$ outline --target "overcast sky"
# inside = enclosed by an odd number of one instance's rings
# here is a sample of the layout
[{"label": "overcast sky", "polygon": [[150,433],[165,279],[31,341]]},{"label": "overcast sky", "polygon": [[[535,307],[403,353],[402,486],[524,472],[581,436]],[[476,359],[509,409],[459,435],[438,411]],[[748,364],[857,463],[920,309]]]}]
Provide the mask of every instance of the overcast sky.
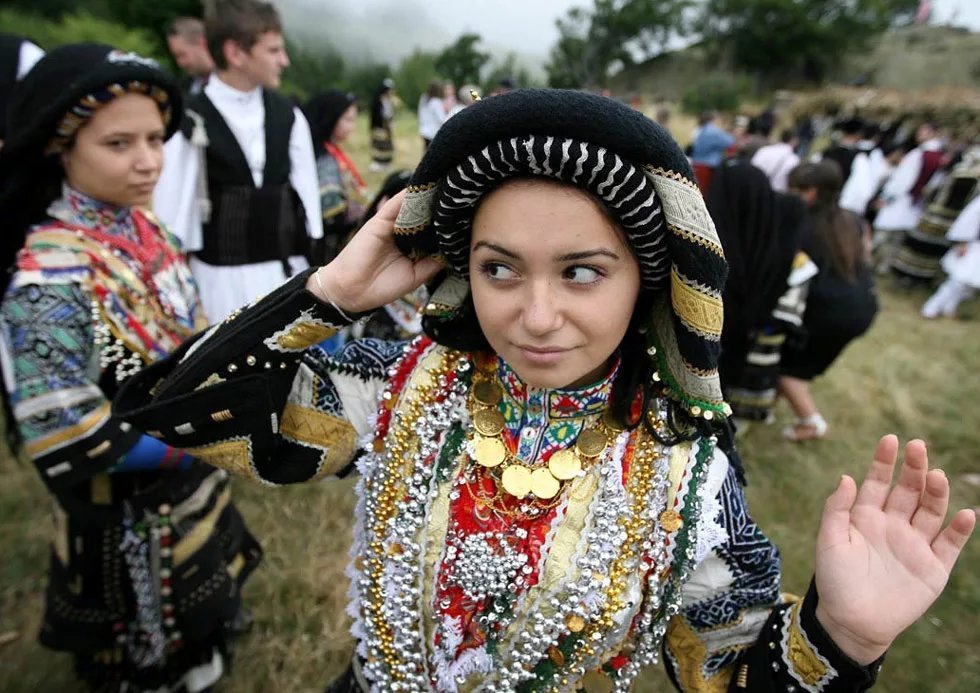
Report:
[{"label": "overcast sky", "polygon": [[[573,6],[593,5],[589,0],[278,0],[276,4],[283,9],[289,31],[305,32],[307,40],[330,40],[346,55],[356,54],[376,60],[394,61],[409,53],[416,47],[432,50],[439,49],[463,32],[475,32],[483,37],[485,45],[495,54],[515,51],[531,59],[544,60],[557,38],[555,20]],[[955,17],[955,23],[980,31],[980,0],[933,0],[934,22],[946,22]]]}]

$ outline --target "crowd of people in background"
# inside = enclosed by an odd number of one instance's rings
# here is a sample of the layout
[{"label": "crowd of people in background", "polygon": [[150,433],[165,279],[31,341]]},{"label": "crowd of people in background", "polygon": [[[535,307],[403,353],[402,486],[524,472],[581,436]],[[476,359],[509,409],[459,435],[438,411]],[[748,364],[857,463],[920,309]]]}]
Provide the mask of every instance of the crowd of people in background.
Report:
[{"label": "crowd of people in background", "polygon": [[[979,283],[973,249],[980,235],[971,205],[977,196],[979,143],[961,140],[956,133],[944,132],[933,122],[904,119],[878,123],[854,114],[828,118],[800,117],[775,133],[771,108],[753,118],[738,115],[726,129],[715,112],[702,114],[687,151],[701,186],[726,247],[732,272],[728,292],[770,297],[746,325],[744,314],[725,321],[729,353],[722,358],[722,377],[737,415],[749,420],[771,418],[771,407],[779,395],[786,399],[797,419],[782,432],[788,439],[799,441],[826,436],[829,425],[809,393],[808,382],[826,371],[849,343],[869,330],[877,311],[875,280],[889,279],[898,287],[940,285],[922,308],[924,318],[955,317],[960,304],[974,295]],[[769,264],[752,252],[747,236],[735,233],[741,223],[754,229],[756,242],[762,242],[775,214],[750,185],[760,171],[767,180],[767,195],[794,194],[805,203],[806,212],[795,255],[787,250],[774,265],[779,244],[766,242]],[[802,284],[790,287],[791,302],[760,285],[775,278],[799,277],[804,256],[817,268]],[[730,201],[734,170],[746,190],[741,196],[741,208]],[[796,236],[796,222],[788,223],[777,233],[783,243]],[[741,286],[747,273],[757,284],[751,292]]]},{"label": "crowd of people in background", "polygon": [[[169,50],[182,73],[179,85],[147,60],[91,44],[45,51],[27,39],[0,34],[0,175],[6,187],[0,198],[9,226],[3,260],[16,269],[4,278],[0,344],[6,386],[2,394],[14,430],[58,502],[59,537],[53,556],[42,643],[75,654],[77,673],[94,686],[127,683],[145,689],[204,691],[222,676],[234,637],[248,628],[248,610],[240,602],[239,589],[262,555],[231,501],[225,473],[192,465],[190,455],[134,430],[109,414],[109,403],[122,381],[148,362],[167,355],[198,329],[233,319],[244,307],[312,266],[329,264],[384,204],[408,186],[413,171],[401,167],[394,122],[403,105],[392,78],[380,81],[369,104],[359,104],[352,93],[325,88],[298,105],[280,91],[282,73],[290,66],[280,14],[264,0],[219,0],[220,10],[205,20],[181,16],[165,28]],[[801,442],[828,436],[832,412],[816,403],[809,384],[828,370],[854,341],[871,329],[879,309],[875,281],[935,289],[920,311],[925,318],[952,318],[980,288],[980,146],[927,121],[874,122],[855,111],[818,120],[767,109],[752,118],[738,116],[728,124],[715,111],[701,114],[686,152],[729,265],[719,367],[721,386],[737,424],[774,420],[777,401],[784,398],[794,418],[781,432],[787,441]],[[402,341],[420,334],[428,293],[422,286],[323,341],[331,353],[362,337]],[[477,86],[433,80],[417,103],[418,135],[427,151],[444,125],[480,98]],[[190,531],[203,522],[198,574],[188,579],[167,547],[172,526]],[[190,589],[205,595],[183,617],[197,624],[194,638],[176,626],[167,594]],[[94,137],[116,132],[132,160],[113,177]],[[348,148],[362,109],[367,115],[371,161],[356,163]],[[76,94],[73,80],[90,73],[100,77]],[[373,191],[360,170],[387,176]],[[508,77],[485,99],[516,87]],[[146,510],[150,523],[134,523],[134,509]],[[111,579],[86,581],[111,564]],[[660,105],[656,119],[665,125],[671,111]],[[99,549],[87,553],[73,548],[82,541]],[[121,612],[139,616],[123,623]]]}]

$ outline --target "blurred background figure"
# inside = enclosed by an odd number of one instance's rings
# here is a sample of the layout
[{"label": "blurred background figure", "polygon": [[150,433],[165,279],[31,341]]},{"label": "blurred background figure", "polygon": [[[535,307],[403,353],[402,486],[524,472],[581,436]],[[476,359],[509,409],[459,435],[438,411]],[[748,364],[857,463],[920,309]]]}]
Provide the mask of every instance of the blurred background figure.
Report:
[{"label": "blurred background figure", "polygon": [[343,150],[341,146],[354,130],[358,111],[355,97],[352,93],[333,90],[314,97],[304,105],[303,110],[309,122],[316,160],[323,228],[324,249],[320,261],[324,264],[336,256],[350,235],[358,226],[367,202],[367,187],[356,166]]},{"label": "blurred background figure", "polygon": [[842,180],[846,181],[850,177],[854,160],[862,151],[859,146],[865,124],[861,118],[851,117],[839,122],[835,127],[836,141],[820,155],[819,160],[826,160],[833,161],[839,166]]},{"label": "blurred background figure", "polygon": [[924,305],[921,312],[925,318],[955,317],[960,303],[974,296],[980,287],[980,147],[976,146],[966,153],[961,164],[948,179],[933,204],[929,206],[919,223],[918,231],[935,233],[946,227],[945,240],[950,247],[941,260],[941,269],[947,275],[946,279]]},{"label": "blurred background figure", "polygon": [[447,114],[444,104],[444,94],[443,85],[438,81],[432,81],[420,98],[417,113],[419,125],[419,133],[423,142],[423,150],[427,149],[430,143],[446,118]]},{"label": "blurred background figure", "polygon": [[786,128],[780,134],[780,141],[760,147],[751,158],[751,163],[763,171],[769,180],[773,190],[777,192],[786,192],[789,171],[793,169],[800,162],[800,158],[796,153],[797,142],[795,134],[792,129]]},{"label": "blurred background figure", "polygon": [[707,199],[708,209],[719,235],[730,268],[723,296],[725,313],[719,371],[726,400],[739,420],[769,420],[776,399],[782,349],[787,336],[799,334],[805,305],[807,283],[818,269],[800,249],[805,216],[804,204],[794,197],[774,192],[762,170],[742,160],[729,160],[715,171]]},{"label": "blurred background figure", "polygon": [[942,165],[944,144],[934,123],[926,121],[915,130],[915,147],[905,155],[886,181],[876,205],[880,208],[875,218],[873,243],[876,269],[880,274],[887,273],[907,231],[914,229],[922,212],[922,194],[931,178]]},{"label": "blurred background figure", "polygon": [[185,92],[192,95],[201,92],[215,68],[215,65],[208,48],[204,22],[196,17],[183,16],[176,19],[169,25],[167,32],[167,42],[168,48],[177,65],[187,76],[188,80],[185,85]]},{"label": "blurred background figure", "polygon": [[736,141],[736,137],[718,125],[718,115],[712,111],[705,111],[698,120],[698,127],[695,132],[690,151],[690,158],[697,181],[702,191],[706,195],[710,187],[712,173],[721,163],[726,152]]},{"label": "blurred background figure", "polygon": [[811,396],[809,382],[826,372],[847,346],[871,327],[878,310],[878,306],[870,264],[870,233],[865,222],[860,217],[840,208],[837,202],[841,185],[840,169],[835,161],[802,164],[791,171],[788,179],[789,189],[803,200],[808,210],[808,226],[803,234],[802,249],[816,264],[818,272],[809,285],[803,322],[806,337],[801,345],[788,345],[783,350],[779,391],[787,400],[797,418],[796,423],[782,430],[785,438],[796,442],[822,437],[827,433],[828,425]]},{"label": "blurred background figure", "polygon": [[24,78],[29,71],[44,55],[44,51],[34,43],[20,36],[0,32],[0,148],[6,138],[8,105],[10,101],[15,84]]},{"label": "blurred background figure", "polygon": [[273,4],[259,0],[217,0],[205,23],[208,46],[217,68],[201,92],[187,99],[188,114],[179,133],[167,143],[164,168],[154,196],[154,209],[182,241],[185,251],[191,254],[191,263],[209,322],[218,322],[258,296],[263,295],[309,265],[323,235],[316,168],[309,126],[301,111],[279,92],[283,71],[290,65],[280,17]]},{"label": "blurred background figure", "polygon": [[373,172],[381,172],[387,170],[392,164],[394,157],[394,138],[392,124],[396,108],[396,98],[394,90],[394,81],[386,77],[372,101],[370,114],[371,160],[369,170]]},{"label": "blurred background figure", "polygon": [[475,102],[476,98],[473,94],[479,95],[479,89],[478,85],[470,84],[465,84],[459,88],[454,106],[447,115],[447,119],[458,113]]},{"label": "blurred background figure", "polygon": [[509,92],[517,88],[517,83],[513,76],[504,76],[499,80],[497,84],[491,92],[489,96],[494,96]]},{"label": "blurred background figure", "polygon": [[940,165],[923,188],[921,194],[921,213],[914,227],[905,231],[892,259],[890,267],[892,273],[905,288],[915,285],[930,287],[943,275],[942,259],[953,243],[947,236],[950,226],[977,192],[978,162],[973,152],[963,157],[963,152],[950,146],[944,154]]}]

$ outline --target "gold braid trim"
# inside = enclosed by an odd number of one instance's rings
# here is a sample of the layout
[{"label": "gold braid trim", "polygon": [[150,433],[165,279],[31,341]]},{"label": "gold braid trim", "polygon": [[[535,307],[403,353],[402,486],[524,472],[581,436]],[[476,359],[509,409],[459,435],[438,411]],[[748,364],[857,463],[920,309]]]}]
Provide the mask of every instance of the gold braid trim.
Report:
[{"label": "gold braid trim", "polygon": [[250,439],[246,437],[238,437],[202,446],[184,448],[185,452],[214,466],[255,481],[262,481],[254,467],[252,461],[252,452]]},{"label": "gold braid trim", "polygon": [[643,168],[652,174],[665,177],[687,185],[693,191],[700,195],[702,194],[695,181],[689,179],[678,172],[648,165]]},{"label": "gold braid trim", "polygon": [[794,676],[809,686],[816,686],[828,676],[828,668],[823,660],[814,650],[806,636],[799,627],[799,613],[803,603],[801,599],[790,608],[790,619],[788,627],[787,640],[788,657],[792,666]]},{"label": "gold braid trim", "polygon": [[280,434],[286,439],[323,452],[314,479],[333,474],[342,469],[353,456],[356,445],[356,434],[350,423],[345,420],[314,409],[299,406],[288,402],[282,412]]},{"label": "gold braid trim", "polygon": [[709,654],[706,646],[695,631],[686,623],[682,616],[676,615],[669,623],[666,635],[666,648],[674,663],[676,674],[681,690],[702,693],[723,693],[728,690],[728,684],[734,673],[732,666],[723,667],[713,677],[705,678],[702,667]]},{"label": "gold braid trim", "polygon": [[393,232],[397,235],[412,235],[429,227],[429,223],[425,223],[410,227],[402,227],[394,226]]},{"label": "gold braid trim", "polygon": [[691,243],[702,246],[720,257],[724,256],[723,250],[721,246],[710,242],[702,236],[681,228],[673,224],[669,223],[667,225],[670,231],[675,235]]},{"label": "gold braid trim", "polygon": [[716,341],[720,339],[723,322],[723,308],[721,298],[710,294],[700,288],[689,283],[675,270],[671,270],[671,302],[675,312],[684,324],[700,336]]}]

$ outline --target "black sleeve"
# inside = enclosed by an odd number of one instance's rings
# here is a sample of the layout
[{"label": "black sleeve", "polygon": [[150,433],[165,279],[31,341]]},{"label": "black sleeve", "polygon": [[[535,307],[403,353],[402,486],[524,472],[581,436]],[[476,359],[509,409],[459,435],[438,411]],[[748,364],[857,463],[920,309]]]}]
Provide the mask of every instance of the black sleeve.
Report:
[{"label": "black sleeve", "polygon": [[351,321],[304,289],[312,270],[307,270],[261,300],[183,344],[172,356],[143,370],[127,382],[114,401],[115,414],[149,434],[204,461],[252,479],[275,484],[298,482],[338,473],[351,462],[359,433],[343,410],[343,395],[334,388],[336,378],[363,376],[369,387],[347,388],[361,399],[369,398],[372,383],[383,384],[375,368],[361,375],[354,366],[347,366],[342,376],[330,372],[335,363],[316,346]]}]

